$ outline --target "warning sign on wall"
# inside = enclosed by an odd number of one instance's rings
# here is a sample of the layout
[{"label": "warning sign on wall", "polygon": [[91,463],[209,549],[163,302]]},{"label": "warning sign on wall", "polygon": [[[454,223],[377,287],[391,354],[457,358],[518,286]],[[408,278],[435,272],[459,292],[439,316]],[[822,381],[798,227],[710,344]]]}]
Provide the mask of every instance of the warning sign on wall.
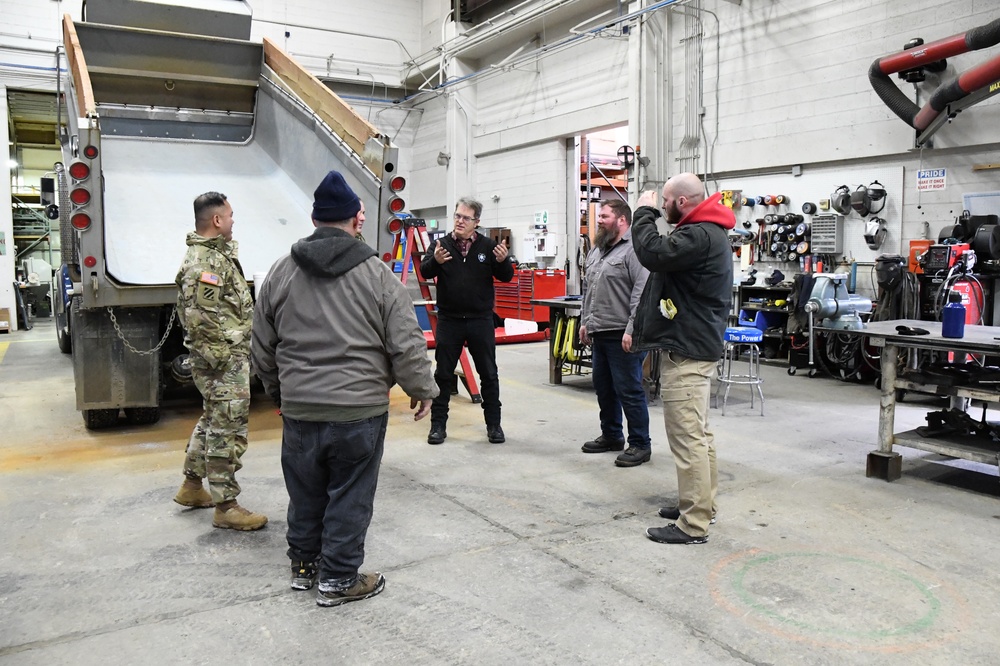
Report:
[{"label": "warning sign on wall", "polygon": [[918,191],[944,190],[946,187],[946,168],[938,169],[917,170],[917,187]]}]

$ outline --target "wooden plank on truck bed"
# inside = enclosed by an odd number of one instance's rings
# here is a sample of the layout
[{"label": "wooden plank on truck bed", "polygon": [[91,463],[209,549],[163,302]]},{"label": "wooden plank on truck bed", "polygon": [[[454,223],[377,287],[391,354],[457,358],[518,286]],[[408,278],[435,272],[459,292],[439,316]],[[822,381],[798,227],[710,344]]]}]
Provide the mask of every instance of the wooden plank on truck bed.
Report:
[{"label": "wooden plank on truck bed", "polygon": [[357,113],[336,94],[282,51],[274,42],[265,37],[263,41],[265,63],[351,147],[363,160],[366,166],[380,179],[383,175],[381,155],[374,155],[368,145],[369,139],[381,139],[381,133]]},{"label": "wooden plank on truck bed", "polygon": [[73,77],[78,105],[79,117],[86,117],[96,113],[96,105],[92,87],[83,52],[70,14],[65,14],[63,20],[63,29],[64,45],[71,73]]}]

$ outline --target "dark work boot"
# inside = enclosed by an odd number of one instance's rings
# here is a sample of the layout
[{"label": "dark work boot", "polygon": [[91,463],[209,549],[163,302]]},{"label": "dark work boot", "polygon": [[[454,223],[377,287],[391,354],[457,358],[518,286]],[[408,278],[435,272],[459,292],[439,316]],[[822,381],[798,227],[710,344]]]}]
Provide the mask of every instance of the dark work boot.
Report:
[{"label": "dark work boot", "polygon": [[446,429],[444,424],[436,424],[432,423],[427,440],[428,444],[436,445],[443,443],[447,436]]},{"label": "dark work boot", "polygon": [[621,467],[630,467],[637,466],[649,461],[651,456],[651,450],[647,448],[646,449],[630,446],[626,451],[618,456],[615,461],[615,465]]},{"label": "dark work boot", "polygon": [[612,451],[622,451],[625,447],[625,440],[613,440],[606,437],[602,434],[595,439],[585,442],[581,449],[585,453],[598,453]]},{"label": "dark work boot", "polygon": [[495,425],[488,425],[487,428],[488,441],[491,443],[505,443],[505,436],[500,424]]}]

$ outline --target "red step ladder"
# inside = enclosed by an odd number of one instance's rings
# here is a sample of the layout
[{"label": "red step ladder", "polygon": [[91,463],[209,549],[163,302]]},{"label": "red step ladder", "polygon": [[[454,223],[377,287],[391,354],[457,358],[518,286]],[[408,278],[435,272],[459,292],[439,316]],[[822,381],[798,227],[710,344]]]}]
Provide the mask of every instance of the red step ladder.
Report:
[{"label": "red step ladder", "polygon": [[[430,248],[430,242],[427,234],[425,220],[417,218],[402,219],[403,227],[394,237],[391,252],[383,256],[383,260],[393,266],[402,245],[403,249],[400,274],[401,282],[406,285],[411,266],[423,300],[413,303],[424,307],[431,327],[432,340],[436,333],[437,313],[434,307],[436,302],[430,293],[430,286],[435,284],[434,280],[426,280],[422,275],[420,268],[420,261]],[[468,358],[467,350],[463,347],[459,361],[461,371],[459,375],[474,404],[481,403],[482,399],[475,376]]]}]

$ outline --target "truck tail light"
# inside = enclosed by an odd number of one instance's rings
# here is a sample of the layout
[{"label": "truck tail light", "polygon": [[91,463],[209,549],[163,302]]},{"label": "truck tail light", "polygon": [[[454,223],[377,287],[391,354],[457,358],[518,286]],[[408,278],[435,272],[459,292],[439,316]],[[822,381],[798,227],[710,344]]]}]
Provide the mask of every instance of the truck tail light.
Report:
[{"label": "truck tail light", "polygon": [[75,213],[71,218],[71,225],[76,229],[82,231],[89,229],[92,222],[90,215],[86,213]]},{"label": "truck tail light", "polygon": [[399,214],[404,210],[405,206],[405,202],[402,198],[394,196],[389,200],[388,204],[388,208],[391,213],[395,214]]},{"label": "truck tail light", "polygon": [[99,152],[97,147],[93,145],[87,145],[82,151],[85,157],[89,159],[94,159],[98,156]]},{"label": "truck tail light", "polygon": [[73,203],[79,206],[88,204],[91,200],[91,195],[89,191],[83,188],[75,188],[70,194],[70,198]]},{"label": "truck tail light", "polygon": [[406,184],[406,180],[401,176],[396,176],[391,179],[390,184],[390,189],[394,192],[398,192],[405,188]]},{"label": "truck tail light", "polygon": [[91,172],[90,166],[83,162],[78,161],[73,163],[68,167],[69,175],[75,180],[79,181],[86,180],[89,176]]},{"label": "truck tail light", "polygon": [[86,256],[83,261],[84,265],[88,268],[92,268],[96,265],[97,261],[94,256]]},{"label": "truck tail light", "polygon": [[400,233],[404,226],[402,218],[394,216],[388,220],[387,225],[387,229],[389,233],[394,235]]}]

